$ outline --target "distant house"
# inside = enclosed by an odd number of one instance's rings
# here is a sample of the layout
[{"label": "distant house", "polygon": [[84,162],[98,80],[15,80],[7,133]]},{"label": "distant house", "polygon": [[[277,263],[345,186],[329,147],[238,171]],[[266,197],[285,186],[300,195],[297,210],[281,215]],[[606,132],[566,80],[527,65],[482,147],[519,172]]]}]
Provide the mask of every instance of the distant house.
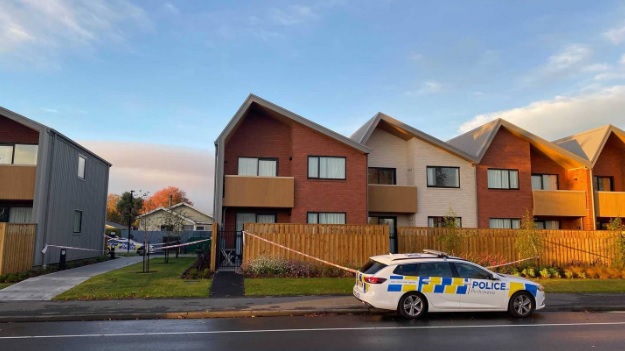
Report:
[{"label": "distant house", "polygon": [[213,217],[198,210],[187,203],[180,203],[168,208],[164,207],[160,207],[137,217],[139,223],[138,230],[153,231],[193,231],[210,230],[213,222]]},{"label": "distant house", "polygon": [[53,129],[6,109],[0,107],[0,222],[37,224],[33,262],[35,266],[59,262],[59,247],[51,247],[44,252],[45,245],[66,246],[80,249],[67,249],[67,259],[72,260],[101,255],[103,248],[103,231],[105,227],[106,205],[110,163]]}]

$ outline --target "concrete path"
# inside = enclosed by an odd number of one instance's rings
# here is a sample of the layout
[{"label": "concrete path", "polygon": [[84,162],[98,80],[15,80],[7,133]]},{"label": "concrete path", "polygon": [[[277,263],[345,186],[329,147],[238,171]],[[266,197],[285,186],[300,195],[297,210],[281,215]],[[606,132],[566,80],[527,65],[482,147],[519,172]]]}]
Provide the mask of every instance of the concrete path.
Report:
[{"label": "concrete path", "polygon": [[30,278],[1,290],[0,291],[0,301],[49,301],[54,297],[68,290],[94,276],[130,265],[142,261],[142,256],[119,257],[115,259],[71,269],[60,271],[53,273],[36,277]]}]

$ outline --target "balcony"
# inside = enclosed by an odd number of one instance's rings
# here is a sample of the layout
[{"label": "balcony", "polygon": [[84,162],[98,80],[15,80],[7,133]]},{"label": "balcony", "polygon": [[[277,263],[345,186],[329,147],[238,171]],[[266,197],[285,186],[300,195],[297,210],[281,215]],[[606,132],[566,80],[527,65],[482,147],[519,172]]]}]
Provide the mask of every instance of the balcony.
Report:
[{"label": "balcony", "polygon": [[625,217],[625,192],[597,191],[599,192],[595,192],[595,201],[596,217]]},{"label": "balcony", "polygon": [[587,216],[586,195],[585,191],[551,190],[533,190],[533,198],[534,216],[555,216],[578,217]]},{"label": "balcony", "polygon": [[35,180],[36,172],[36,166],[0,165],[0,200],[28,200],[32,201],[34,197]]},{"label": "balcony", "polygon": [[290,208],[294,207],[294,177],[266,177],[226,175],[225,180],[224,197],[223,206],[228,207],[245,207],[268,208]]},{"label": "balcony", "polygon": [[373,184],[368,184],[368,212],[395,213],[417,213],[417,186],[411,186],[387,185]]}]

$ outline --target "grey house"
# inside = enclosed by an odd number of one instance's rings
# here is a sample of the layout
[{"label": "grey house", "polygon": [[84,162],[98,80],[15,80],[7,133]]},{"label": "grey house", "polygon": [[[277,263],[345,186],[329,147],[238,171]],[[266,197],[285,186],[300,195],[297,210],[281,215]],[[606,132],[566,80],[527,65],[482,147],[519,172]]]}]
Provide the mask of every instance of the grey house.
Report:
[{"label": "grey house", "polygon": [[45,245],[64,246],[75,248],[67,250],[67,261],[101,255],[104,247],[103,233],[105,228],[106,206],[110,163],[80,145],[57,131],[4,108],[0,107],[0,222],[27,223],[37,224],[33,265],[38,266],[58,262],[60,249],[52,246],[43,252]]}]

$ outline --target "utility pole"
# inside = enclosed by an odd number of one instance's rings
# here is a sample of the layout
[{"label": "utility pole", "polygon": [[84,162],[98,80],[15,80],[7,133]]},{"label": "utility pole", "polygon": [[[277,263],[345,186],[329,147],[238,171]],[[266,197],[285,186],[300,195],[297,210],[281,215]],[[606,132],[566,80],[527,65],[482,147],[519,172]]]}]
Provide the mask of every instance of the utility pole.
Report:
[{"label": "utility pole", "polygon": [[127,253],[129,253],[130,242],[131,228],[132,218],[133,202],[133,198],[134,190],[131,190],[130,193],[130,205],[129,209],[128,228],[128,235],[127,240],[128,238],[127,245]]}]

